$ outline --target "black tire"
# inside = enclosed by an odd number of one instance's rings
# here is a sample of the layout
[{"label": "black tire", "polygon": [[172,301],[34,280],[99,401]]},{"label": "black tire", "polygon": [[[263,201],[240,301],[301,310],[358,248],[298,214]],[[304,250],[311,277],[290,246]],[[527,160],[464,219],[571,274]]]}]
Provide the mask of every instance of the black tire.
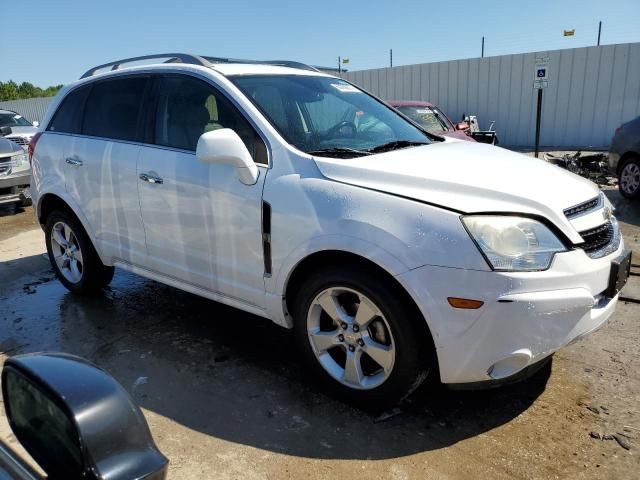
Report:
[{"label": "black tire", "polygon": [[[89,295],[97,293],[111,282],[114,274],[114,267],[104,265],[100,259],[83,227],[73,215],[61,210],[55,210],[47,217],[45,225],[45,238],[47,251],[52,267],[61,283],[69,290],[74,293],[84,295]],[[74,236],[74,244],[77,243],[82,255],[82,269],[80,279],[74,282],[67,278],[58,265],[54,257],[52,242],[52,229],[60,222],[67,224]]]},{"label": "black tire", "polygon": [[[622,196],[629,199],[635,199],[640,198],[640,158],[635,156],[626,159],[619,169],[618,180],[619,191]],[[635,188],[632,188],[627,181],[623,180],[623,176],[630,173],[628,169],[633,169],[637,174],[638,183],[636,184]]]},{"label": "black tire", "polygon": [[[426,379],[428,374],[434,367],[432,344],[424,325],[424,320],[414,307],[407,305],[406,296],[396,290],[396,286],[387,284],[377,272],[351,266],[330,267],[304,279],[304,283],[298,291],[293,305],[294,333],[305,363],[313,378],[318,380],[330,393],[342,400],[362,408],[376,410],[387,408],[398,403],[407,397]],[[320,363],[309,340],[307,324],[307,317],[313,302],[319,294],[328,288],[350,288],[362,293],[376,305],[385,318],[390,329],[395,348],[395,360],[391,371],[385,381],[374,388],[363,390],[350,387],[333,378]],[[343,344],[336,348],[346,348]]]}]

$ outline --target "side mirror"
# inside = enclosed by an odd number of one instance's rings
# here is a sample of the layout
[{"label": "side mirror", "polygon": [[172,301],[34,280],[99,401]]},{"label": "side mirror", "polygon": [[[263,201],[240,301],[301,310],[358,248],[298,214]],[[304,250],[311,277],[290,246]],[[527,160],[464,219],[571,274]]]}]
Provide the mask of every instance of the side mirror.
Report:
[{"label": "side mirror", "polygon": [[34,121],[33,123],[32,121],[33,126],[37,128],[38,126],[39,128],[40,123],[38,121]]},{"label": "side mirror", "polygon": [[0,126],[0,137],[3,137],[8,135],[12,133],[12,131],[11,127],[6,126],[2,126],[1,128]]},{"label": "side mirror", "polygon": [[204,133],[200,137],[197,144],[196,153],[196,157],[201,161],[205,163],[230,165],[236,168],[237,174],[241,182],[247,185],[252,185],[256,183],[259,175],[259,170],[242,140],[233,129],[225,128]]},{"label": "side mirror", "polygon": [[84,359],[64,354],[32,354],[7,358],[2,371],[2,394],[9,424],[16,438],[51,479],[79,479],[96,480],[100,479],[127,480],[138,478],[149,480],[165,480],[168,461],[157,449],[141,411],[133,402],[123,387],[104,371]]}]

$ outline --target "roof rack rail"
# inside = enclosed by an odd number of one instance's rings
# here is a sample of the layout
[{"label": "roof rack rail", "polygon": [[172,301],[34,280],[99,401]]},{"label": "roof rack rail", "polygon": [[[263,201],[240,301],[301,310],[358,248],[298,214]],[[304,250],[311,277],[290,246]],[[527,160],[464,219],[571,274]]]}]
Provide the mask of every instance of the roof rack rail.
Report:
[{"label": "roof rack rail", "polygon": [[97,71],[110,67],[112,71],[120,69],[121,65],[140,61],[163,58],[168,59],[163,63],[178,63],[198,65],[209,67],[217,63],[242,64],[258,64],[280,66],[319,72],[318,68],[297,61],[281,60],[268,60],[266,61],[204,56],[181,53],[165,53],[163,54],[158,54],[127,58],[103,64],[92,68],[83,74],[80,78],[83,79],[95,75]]},{"label": "roof rack rail", "polygon": [[79,77],[82,79],[95,75],[97,71],[108,67],[112,67],[111,70],[119,70],[122,64],[153,59],[167,58],[166,63],[178,63],[191,64],[205,66],[211,66],[211,63],[202,57],[197,55],[180,53],[166,53],[162,54],[158,54],[135,57],[128,58],[107,63],[92,68]]},{"label": "roof rack rail", "polygon": [[258,64],[280,66],[313,71],[319,71],[317,68],[300,62],[287,60],[254,60],[230,58],[204,56],[203,59],[213,64],[219,63],[240,64]]}]

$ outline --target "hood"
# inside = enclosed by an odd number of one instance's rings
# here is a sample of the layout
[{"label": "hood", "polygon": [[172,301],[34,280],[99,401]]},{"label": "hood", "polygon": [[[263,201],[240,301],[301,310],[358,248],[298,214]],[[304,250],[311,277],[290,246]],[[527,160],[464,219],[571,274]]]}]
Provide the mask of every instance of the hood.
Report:
[{"label": "hood", "polygon": [[572,242],[579,243],[583,240],[565,216],[562,210],[593,198],[599,194],[599,190],[595,184],[581,177],[541,160],[491,145],[453,140],[351,159],[339,159],[314,157],[320,171],[325,177],[342,182],[406,197],[465,213],[499,212],[520,213],[539,215],[549,219],[563,231]]},{"label": "hood", "polygon": [[11,134],[8,135],[7,138],[14,137],[30,137],[37,133],[38,129],[37,127],[29,126],[11,126]]},{"label": "hood", "polygon": [[5,137],[0,137],[0,159],[12,156],[18,153],[24,153],[24,150],[18,145]]}]

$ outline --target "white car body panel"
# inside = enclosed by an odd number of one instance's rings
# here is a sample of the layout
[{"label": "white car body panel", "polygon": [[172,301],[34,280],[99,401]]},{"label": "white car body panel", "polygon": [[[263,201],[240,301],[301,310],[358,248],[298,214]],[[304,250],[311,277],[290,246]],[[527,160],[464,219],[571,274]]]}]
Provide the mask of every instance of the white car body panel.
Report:
[{"label": "white car body panel", "polygon": [[138,175],[144,172],[164,179],[161,185],[138,181],[140,204],[145,227],[149,269],[160,273],[229,297],[238,299],[264,309],[264,266],[262,246],[262,190],[265,179],[266,168],[261,168],[257,183],[249,186],[239,182],[235,170],[230,166],[205,164],[197,160],[194,153],[159,147],[144,147],[138,163]]},{"label": "white car body panel", "polygon": [[[578,232],[603,224],[611,205],[606,200],[595,210],[568,220],[562,211],[599,195],[595,184],[541,161],[491,146],[453,140],[351,159],[336,159],[306,155],[285,141],[273,126],[225,75],[261,74],[328,75],[284,67],[224,64],[211,68],[190,65],[164,64],[95,75],[66,87],[54,99],[42,123],[44,130],[64,96],[78,85],[121,74],[167,72],[198,76],[216,86],[245,114],[266,143],[270,167],[261,166],[257,184],[244,186],[230,166],[199,163],[193,153],[137,143],[109,141],[45,132],[39,140],[33,160],[34,197],[39,215],[42,197],[51,193],[63,199],[80,219],[105,264],[119,266],[139,274],[270,319],[286,328],[293,325],[285,300],[289,280],[297,265],[310,256],[331,250],[351,253],[370,260],[398,280],[418,306],[434,339],[443,383],[479,382],[512,374],[605,323],[613,312],[618,297],[604,301],[600,294],[607,288],[611,260],[623,250],[622,241],[615,253],[594,260],[578,248],[557,254],[546,272],[493,272],[461,223],[460,216],[469,213],[510,213],[535,216],[556,227],[574,246],[584,241]],[[262,201],[271,205],[271,274],[265,272],[262,230]],[[454,309],[446,302],[449,296],[478,299],[485,303],[477,310]],[[86,163],[75,170],[63,160],[76,154]],[[142,172],[163,178],[161,185],[139,181]]]}]

